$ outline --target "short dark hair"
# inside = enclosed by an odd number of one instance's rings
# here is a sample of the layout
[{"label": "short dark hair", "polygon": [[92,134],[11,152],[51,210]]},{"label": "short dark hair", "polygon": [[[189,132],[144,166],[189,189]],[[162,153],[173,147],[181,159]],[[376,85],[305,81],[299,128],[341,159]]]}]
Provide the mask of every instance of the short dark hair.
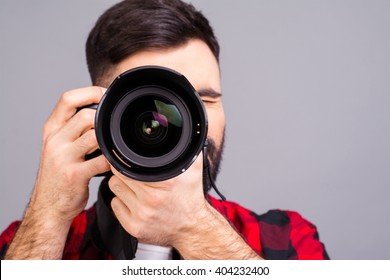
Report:
[{"label": "short dark hair", "polygon": [[88,68],[93,84],[103,86],[106,81],[106,77],[115,66],[129,56],[143,50],[154,49],[165,49],[179,46],[186,43],[190,39],[200,39],[206,43],[219,62],[219,45],[213,30],[208,21],[201,12],[195,9],[191,4],[185,3],[179,0],[125,0],[108,9],[105,13],[102,14],[89,34],[86,44],[86,55]]}]

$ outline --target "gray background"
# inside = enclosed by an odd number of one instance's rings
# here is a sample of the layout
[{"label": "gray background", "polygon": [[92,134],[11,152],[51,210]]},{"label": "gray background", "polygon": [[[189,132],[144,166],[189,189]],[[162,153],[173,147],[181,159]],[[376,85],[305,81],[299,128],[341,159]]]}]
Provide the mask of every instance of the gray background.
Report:
[{"label": "gray background", "polygon": [[[221,66],[225,110],[227,117],[227,148],[218,185],[226,196],[260,213],[275,208],[296,210],[316,225],[331,257],[335,259],[390,259],[389,193],[390,177],[390,93],[390,1],[369,0],[365,1],[254,1],[215,1],[200,0],[192,2],[209,17],[222,46]],[[28,1],[0,0],[0,64],[1,190],[0,203],[1,207],[0,228],[4,228],[13,220],[21,218],[34,184],[39,160],[42,126],[63,91],[90,85],[84,57],[84,43],[88,32],[99,15],[115,1],[104,0]],[[96,179],[94,179],[91,198],[95,199]]]}]

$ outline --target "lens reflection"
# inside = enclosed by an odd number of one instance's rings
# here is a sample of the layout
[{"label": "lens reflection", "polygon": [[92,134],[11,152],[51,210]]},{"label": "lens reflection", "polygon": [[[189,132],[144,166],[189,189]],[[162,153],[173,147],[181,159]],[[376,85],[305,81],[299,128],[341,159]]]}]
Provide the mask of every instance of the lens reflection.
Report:
[{"label": "lens reflection", "polygon": [[[158,129],[160,125],[160,122],[156,120],[151,120],[148,122],[144,122],[143,126],[143,130],[145,134],[150,135],[154,135]],[[153,116],[155,113],[156,112],[152,112]]]},{"label": "lens reflection", "polygon": [[176,146],[180,139],[182,132],[183,121],[180,113],[176,106],[164,98],[153,96],[144,96],[133,101],[125,110],[122,116],[120,126],[123,139],[126,145],[130,150],[139,155],[145,157],[160,157],[170,152]]}]

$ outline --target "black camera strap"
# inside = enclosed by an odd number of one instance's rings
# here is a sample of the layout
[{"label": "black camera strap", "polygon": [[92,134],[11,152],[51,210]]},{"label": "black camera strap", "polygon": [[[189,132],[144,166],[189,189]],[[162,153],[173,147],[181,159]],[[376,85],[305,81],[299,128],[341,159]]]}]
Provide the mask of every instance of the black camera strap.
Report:
[{"label": "black camera strap", "polygon": [[114,196],[108,186],[109,177],[106,177],[102,182],[99,189],[98,198],[96,205],[97,219],[97,224],[99,232],[105,248],[112,254],[115,259],[125,260],[124,259],[130,260],[135,258],[138,243],[137,239],[129,234],[120,224],[113,213],[110,205],[111,201]]},{"label": "black camera strap", "polygon": [[224,195],[220,192],[215,184],[214,180],[212,178],[210,168],[209,160],[207,154],[208,156],[208,140],[207,137],[203,147],[203,188],[205,197],[207,198],[208,191],[212,188],[219,195],[221,199],[225,201],[226,199]]}]

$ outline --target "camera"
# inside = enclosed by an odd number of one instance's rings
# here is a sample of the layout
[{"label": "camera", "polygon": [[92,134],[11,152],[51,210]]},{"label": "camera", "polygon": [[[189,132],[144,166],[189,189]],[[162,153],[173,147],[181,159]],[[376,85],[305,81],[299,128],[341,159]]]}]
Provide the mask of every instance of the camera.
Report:
[{"label": "camera", "polygon": [[171,69],[158,66],[143,66],[126,71],[118,76],[109,87],[97,106],[95,121],[95,130],[100,150],[115,169],[126,176],[141,181],[149,182],[167,180],[184,172],[195,160],[205,145],[207,134],[207,115],[203,103],[198,94],[187,79],[181,74]]}]

